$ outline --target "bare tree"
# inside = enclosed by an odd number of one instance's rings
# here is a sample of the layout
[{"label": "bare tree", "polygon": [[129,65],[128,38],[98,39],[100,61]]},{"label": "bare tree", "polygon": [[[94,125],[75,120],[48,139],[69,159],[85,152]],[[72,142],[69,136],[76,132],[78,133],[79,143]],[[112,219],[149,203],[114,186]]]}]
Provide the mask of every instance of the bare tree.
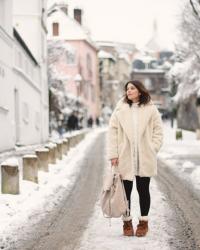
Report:
[{"label": "bare tree", "polygon": [[198,6],[199,7],[198,5],[200,5],[200,0],[199,1],[195,0],[197,1],[190,0],[190,4],[192,8],[195,15],[200,19],[199,14]]}]

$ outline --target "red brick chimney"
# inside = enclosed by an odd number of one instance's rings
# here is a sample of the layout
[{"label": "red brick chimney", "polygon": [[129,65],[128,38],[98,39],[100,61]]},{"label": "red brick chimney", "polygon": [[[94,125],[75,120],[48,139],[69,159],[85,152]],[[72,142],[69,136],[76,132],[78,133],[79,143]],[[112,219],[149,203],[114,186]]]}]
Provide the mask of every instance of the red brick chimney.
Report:
[{"label": "red brick chimney", "polygon": [[78,24],[82,24],[82,10],[77,8],[75,9],[74,10],[74,19],[78,22],[80,23]]}]

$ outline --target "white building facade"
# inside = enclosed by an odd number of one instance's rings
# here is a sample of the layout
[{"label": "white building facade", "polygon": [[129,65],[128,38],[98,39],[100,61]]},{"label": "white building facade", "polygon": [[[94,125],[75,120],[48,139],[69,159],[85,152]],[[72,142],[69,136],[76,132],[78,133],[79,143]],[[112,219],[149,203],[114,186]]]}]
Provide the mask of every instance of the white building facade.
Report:
[{"label": "white building facade", "polygon": [[[20,1],[4,0],[0,2],[0,24],[0,111],[0,152],[14,148],[15,144],[24,145],[36,144],[44,142],[48,139],[49,131],[49,127],[48,88],[46,66],[46,26],[45,21],[46,1]],[[29,27],[27,30],[27,23]]]},{"label": "white building facade", "polygon": [[11,97],[13,93],[13,76],[12,67],[13,49],[12,26],[12,0],[2,0],[0,3],[0,62],[0,139],[0,151],[13,147],[14,135],[14,118],[13,120],[14,114],[14,96],[12,99]]}]

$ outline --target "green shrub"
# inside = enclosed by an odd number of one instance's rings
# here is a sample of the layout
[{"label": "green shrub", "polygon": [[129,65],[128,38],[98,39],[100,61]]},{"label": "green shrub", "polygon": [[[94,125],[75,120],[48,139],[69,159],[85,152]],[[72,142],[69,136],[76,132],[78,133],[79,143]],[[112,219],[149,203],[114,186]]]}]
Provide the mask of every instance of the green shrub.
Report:
[{"label": "green shrub", "polygon": [[182,130],[178,129],[176,131],[176,140],[180,140],[181,138],[181,141],[183,137],[182,134]]}]

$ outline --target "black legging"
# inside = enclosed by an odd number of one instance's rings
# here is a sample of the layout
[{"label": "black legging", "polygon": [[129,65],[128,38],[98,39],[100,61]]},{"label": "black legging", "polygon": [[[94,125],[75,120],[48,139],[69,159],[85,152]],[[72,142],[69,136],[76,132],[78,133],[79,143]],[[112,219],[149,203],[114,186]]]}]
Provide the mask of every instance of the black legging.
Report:
[{"label": "black legging", "polygon": [[[144,177],[136,176],[136,185],[139,196],[139,200],[140,206],[141,216],[147,216],[149,212],[150,206],[150,193],[149,191],[150,177]],[[131,209],[131,194],[133,185],[133,181],[125,180],[123,180],[125,190],[127,199],[129,204],[129,209]]]}]

